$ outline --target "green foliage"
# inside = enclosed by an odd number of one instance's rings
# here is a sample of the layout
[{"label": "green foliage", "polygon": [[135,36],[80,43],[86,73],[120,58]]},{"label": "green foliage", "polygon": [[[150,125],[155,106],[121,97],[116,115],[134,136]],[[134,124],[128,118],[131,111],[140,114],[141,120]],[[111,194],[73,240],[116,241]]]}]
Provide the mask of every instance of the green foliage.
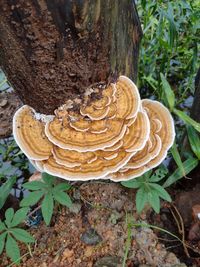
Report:
[{"label": "green foliage", "polygon": [[[167,179],[163,185],[163,187],[168,187],[179,180],[183,177],[183,175],[180,169],[179,168],[175,170]],[[197,166],[199,162],[197,158],[190,158],[188,159],[183,162],[183,166],[185,171],[185,175],[186,175],[192,171],[196,166],[197,168]]]},{"label": "green foliage", "polygon": [[22,208],[17,211],[16,210],[15,214],[13,208],[9,208],[8,210],[7,208],[5,215],[5,219],[4,221],[0,221],[0,254],[3,252],[4,248],[8,257],[10,257],[12,261],[17,263],[18,265],[20,262],[20,251],[17,243],[16,240],[19,241],[23,242],[27,244],[30,243],[35,242],[34,238],[25,230],[20,228],[21,227],[15,227],[17,226],[22,222],[24,221],[27,215],[29,208]]},{"label": "green foliage", "polygon": [[164,90],[165,94],[169,107],[171,111],[174,109],[175,103],[175,95],[168,82],[165,77],[162,73],[160,73],[162,84],[163,92]]},{"label": "green foliage", "polygon": [[1,185],[0,190],[0,209],[2,208],[8,196],[9,195],[12,188],[16,181],[16,176],[12,176],[11,178],[6,181],[6,182]]},{"label": "green foliage", "polygon": [[171,152],[174,159],[182,174],[182,176],[183,176],[187,175],[185,173],[184,167],[182,162],[181,157],[177,148],[177,147],[176,143],[174,143],[171,149]]},{"label": "green foliage", "polygon": [[27,207],[32,206],[39,202],[41,199],[41,206],[42,214],[46,224],[49,225],[52,217],[55,202],[57,202],[62,205],[64,205],[71,208],[72,202],[69,196],[65,191],[70,189],[70,185],[66,182],[57,184],[57,178],[53,176],[43,172],[42,177],[42,181],[36,181],[28,182],[23,184],[23,187],[31,191],[27,197],[23,199],[20,203],[20,206],[24,207],[29,206]]},{"label": "green foliage", "polygon": [[200,160],[200,138],[196,131],[191,125],[187,125],[187,131],[189,140],[192,150],[198,159]]},{"label": "green foliage", "polygon": [[135,179],[123,182],[120,183],[125,187],[137,189],[136,198],[136,207],[138,212],[140,213],[143,209],[146,203],[150,204],[150,205],[154,210],[155,212],[159,213],[160,209],[160,198],[170,202],[171,201],[171,197],[170,196],[164,188],[160,185],[157,183],[159,182],[166,176],[168,172],[166,168],[162,166],[158,169],[152,174],[152,171],[149,171],[141,176]]},{"label": "green foliage", "polygon": [[197,122],[190,117],[184,112],[177,109],[174,109],[174,113],[182,120],[187,124],[191,125],[192,126],[199,132],[200,132],[200,123]]},{"label": "green foliage", "polygon": [[[142,0],[137,3],[138,11],[144,34],[140,51],[139,83],[143,97],[148,97],[153,94],[167,106],[174,115],[175,120],[183,121],[190,128],[187,131],[192,150],[199,160],[200,151],[198,134],[194,130],[200,132],[200,124],[187,115],[187,110],[180,110],[180,104],[183,104],[187,97],[194,92],[194,80],[199,64],[198,52],[199,46],[198,37],[200,33],[200,21],[199,2],[196,0],[167,1],[155,0],[150,1]],[[171,153],[175,161],[179,168],[170,180],[175,182],[181,178],[188,174],[188,170],[194,168],[197,164],[191,164],[192,160],[186,161],[187,163],[183,164],[184,157],[184,153],[179,153],[178,149],[182,144],[185,130],[184,127],[176,127],[176,142],[171,149]],[[185,170],[185,165],[187,169]]]},{"label": "green foliage", "polygon": [[139,80],[140,88],[144,88],[148,95],[153,93],[157,95],[157,98],[162,99],[163,95],[163,89],[160,73],[163,73],[174,87],[177,95],[177,99],[184,100],[188,93],[194,93],[194,79],[198,66],[198,55],[200,27],[199,14],[199,1],[197,0],[164,1],[160,0],[154,0],[150,1],[142,0],[137,2],[137,7],[144,34],[140,48],[140,55]]}]

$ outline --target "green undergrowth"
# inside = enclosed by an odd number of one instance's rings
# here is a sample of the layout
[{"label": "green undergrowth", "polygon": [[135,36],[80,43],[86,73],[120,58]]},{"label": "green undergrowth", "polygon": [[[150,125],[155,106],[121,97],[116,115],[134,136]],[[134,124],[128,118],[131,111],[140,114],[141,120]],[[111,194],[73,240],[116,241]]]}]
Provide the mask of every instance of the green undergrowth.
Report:
[{"label": "green undergrowth", "polygon": [[[173,171],[168,168],[163,173],[163,165],[161,165],[155,170],[146,173],[140,177],[126,182],[121,183],[123,186],[136,189],[136,207],[139,213],[144,208],[145,204],[149,204],[156,212],[160,212],[160,200],[172,201],[167,191],[168,187],[172,185],[181,179],[186,177],[199,163],[200,155],[200,123],[196,122],[190,117],[189,112],[192,103],[191,99],[194,95],[195,90],[194,85],[194,81],[199,65],[199,50],[200,46],[199,42],[200,30],[200,15],[199,0],[187,1],[183,0],[177,1],[148,1],[142,0],[137,2],[138,11],[143,31],[143,37],[141,42],[139,66],[138,85],[143,98],[147,97],[161,101],[168,107],[175,121],[176,133],[175,141],[168,154],[168,159],[172,158],[177,166]],[[188,139],[189,145],[184,146],[183,142]]]}]

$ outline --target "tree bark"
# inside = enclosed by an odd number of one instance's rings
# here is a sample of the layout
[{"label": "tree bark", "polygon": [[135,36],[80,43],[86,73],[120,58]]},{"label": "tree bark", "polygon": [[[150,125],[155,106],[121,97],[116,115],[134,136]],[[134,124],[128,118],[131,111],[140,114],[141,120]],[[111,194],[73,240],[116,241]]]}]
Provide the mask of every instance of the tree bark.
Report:
[{"label": "tree bark", "polygon": [[119,74],[127,75],[135,81],[137,76],[138,49],[142,33],[134,1],[132,0],[73,0],[0,0],[1,5],[0,12],[0,63],[6,73],[9,80],[20,97],[24,104],[28,104],[34,108],[39,112],[47,114],[52,114],[55,109],[69,99],[81,98],[87,88],[92,85],[100,83],[107,84],[116,80]]}]

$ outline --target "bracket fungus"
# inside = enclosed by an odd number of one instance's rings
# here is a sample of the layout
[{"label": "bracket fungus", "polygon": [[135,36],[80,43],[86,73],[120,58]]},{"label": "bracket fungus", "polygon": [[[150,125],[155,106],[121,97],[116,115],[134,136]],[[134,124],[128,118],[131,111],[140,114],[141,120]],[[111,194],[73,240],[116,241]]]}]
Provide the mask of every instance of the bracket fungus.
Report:
[{"label": "bracket fungus", "polygon": [[110,179],[114,181],[119,181],[132,179],[157,166],[163,161],[167,154],[168,149],[172,146],[175,136],[174,123],[171,115],[167,108],[160,103],[156,101],[146,99],[141,100],[140,95],[136,86],[130,79],[124,76],[120,76],[115,84],[108,85],[102,92],[102,97],[94,101],[88,101],[88,93],[79,113],[72,112],[73,101],[70,100],[70,105],[65,104],[57,109],[53,116],[39,114],[32,108],[26,105],[20,108],[15,114],[13,120],[13,132],[15,140],[21,149],[34,165],[40,172],[44,171],[50,174],[69,180]]}]

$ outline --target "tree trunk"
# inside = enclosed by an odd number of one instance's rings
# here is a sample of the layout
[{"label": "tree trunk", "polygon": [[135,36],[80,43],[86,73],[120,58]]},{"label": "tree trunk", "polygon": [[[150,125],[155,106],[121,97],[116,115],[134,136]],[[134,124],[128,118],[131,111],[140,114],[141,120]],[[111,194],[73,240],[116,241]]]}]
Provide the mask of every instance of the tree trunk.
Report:
[{"label": "tree trunk", "polygon": [[134,0],[86,0],[82,1],[78,0],[1,0],[0,17],[0,62],[9,80],[14,87],[24,104],[28,104],[34,108],[39,112],[47,114],[52,114],[55,109],[69,99],[80,98],[88,87],[97,83],[102,83],[106,84],[116,80],[119,74],[127,75],[132,79],[136,81],[139,43],[142,34]]}]

